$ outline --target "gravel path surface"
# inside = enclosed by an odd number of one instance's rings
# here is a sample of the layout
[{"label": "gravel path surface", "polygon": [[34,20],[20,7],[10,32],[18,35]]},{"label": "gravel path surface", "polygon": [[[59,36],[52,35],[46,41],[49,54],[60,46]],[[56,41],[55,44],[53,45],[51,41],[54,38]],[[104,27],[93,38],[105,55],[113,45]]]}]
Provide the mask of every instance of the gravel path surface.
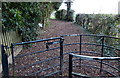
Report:
[{"label": "gravel path surface", "polygon": [[41,38],[45,38],[56,37],[67,34],[86,34],[84,30],[80,29],[80,27],[78,26],[74,26],[76,25],[72,23],[74,22],[68,22],[55,20],[51,20],[50,26],[45,28],[44,31],[45,33],[39,37]]}]

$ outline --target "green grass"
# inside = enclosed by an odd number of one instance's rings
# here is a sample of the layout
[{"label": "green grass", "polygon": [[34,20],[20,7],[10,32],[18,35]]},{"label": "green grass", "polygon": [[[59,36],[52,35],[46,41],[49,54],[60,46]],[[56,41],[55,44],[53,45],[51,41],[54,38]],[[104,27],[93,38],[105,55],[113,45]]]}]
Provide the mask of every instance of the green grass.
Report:
[{"label": "green grass", "polygon": [[51,16],[50,19],[56,19],[55,16]]}]

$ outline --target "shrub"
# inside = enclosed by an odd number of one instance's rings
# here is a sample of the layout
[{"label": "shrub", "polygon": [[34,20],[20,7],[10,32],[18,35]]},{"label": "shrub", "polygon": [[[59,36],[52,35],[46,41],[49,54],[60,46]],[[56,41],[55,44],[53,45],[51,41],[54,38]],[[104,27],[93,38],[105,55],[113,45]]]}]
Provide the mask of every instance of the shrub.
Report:
[{"label": "shrub", "polygon": [[65,20],[67,12],[65,9],[60,9],[62,10],[58,10],[55,14],[56,19],[61,20]]},{"label": "shrub", "polygon": [[94,34],[99,34],[112,36],[116,36],[118,32],[117,24],[118,25],[119,24],[118,21],[119,23],[118,18],[117,20],[115,15],[107,14],[77,14],[76,17],[76,23],[78,24],[89,31]]},{"label": "shrub", "polygon": [[[119,27],[120,23],[120,15],[103,14],[77,14],[76,17],[76,23],[78,24],[93,34],[104,35],[112,36],[116,37],[120,36],[118,35],[120,32],[120,25]],[[116,39],[105,38],[105,44],[111,46],[115,47],[120,48],[120,40]],[[105,50],[105,55],[111,55],[109,56],[115,55],[114,53],[114,49],[108,48],[104,48]],[[101,39],[96,39],[97,44],[98,43],[101,43]]]},{"label": "shrub", "polygon": [[74,16],[73,18],[73,16],[74,10],[70,10],[69,13],[68,17],[69,16],[67,19],[67,11],[64,9],[60,9],[62,10],[58,10],[55,14],[56,19],[61,20],[73,21]]},{"label": "shrub", "polygon": [[34,2],[3,2],[2,5],[2,31],[8,31],[12,30],[20,32],[19,33],[22,37],[22,41],[26,41],[35,40],[37,37],[37,32],[36,32],[38,27],[38,23],[43,23],[41,24],[45,25],[48,18],[49,18],[52,11],[57,9],[60,7],[55,5],[57,4],[57,3],[59,4],[58,2],[55,4],[56,3],[46,2],[38,2],[40,3]]}]

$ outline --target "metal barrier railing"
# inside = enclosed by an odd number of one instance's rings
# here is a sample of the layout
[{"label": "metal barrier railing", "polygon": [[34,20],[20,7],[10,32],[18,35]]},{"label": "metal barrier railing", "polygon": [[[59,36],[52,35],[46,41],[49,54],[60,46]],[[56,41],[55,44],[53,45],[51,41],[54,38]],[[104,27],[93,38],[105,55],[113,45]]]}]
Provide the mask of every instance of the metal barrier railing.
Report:
[{"label": "metal barrier railing", "polygon": [[[16,76],[16,72],[15,71],[23,69],[27,69],[28,67],[28,70],[30,66],[35,66],[33,65],[40,64],[46,62],[48,62],[52,60],[59,59],[59,64],[57,64],[53,65],[48,68],[43,68],[45,69],[40,70],[30,73],[27,74],[27,76],[30,76],[41,72],[44,71],[51,69],[55,67],[59,66],[59,69],[57,71],[44,75],[47,76],[51,76],[53,74],[60,73],[61,76],[62,74],[62,72],[63,68],[62,70],[63,64],[63,41],[65,40],[60,37],[55,37],[57,38],[52,38],[39,40],[26,42],[19,43],[15,43],[11,44],[11,45],[10,49],[11,47],[12,59],[12,69],[13,73],[12,71],[12,76]],[[22,66],[22,64],[19,68],[18,66],[16,67],[15,63],[15,59],[22,58],[30,55],[43,53],[48,51],[55,50],[55,49],[59,49],[59,56],[54,57],[50,58],[46,58],[45,60],[38,61],[33,63]],[[28,44],[35,43],[39,43],[37,42],[41,43],[39,42],[46,42],[45,45],[46,45],[46,49],[41,51],[30,52],[23,54],[19,54],[21,55],[14,56],[14,47],[16,46]],[[11,75],[9,73],[9,71],[6,66],[8,64],[4,64],[5,60],[9,61],[7,60],[9,59],[4,57],[6,55],[3,55],[4,59],[3,57],[3,59],[4,63],[3,61],[3,69],[4,73],[3,71],[3,76],[7,76]],[[50,45],[54,45],[52,44],[59,44],[59,47],[51,48],[49,48]],[[5,48],[5,46],[2,46],[2,51],[3,49],[2,54],[6,54],[7,55],[4,50]],[[50,42],[47,41],[52,41]],[[25,60],[24,58],[23,60]],[[55,40],[57,41],[54,41]]]},{"label": "metal barrier railing", "polygon": [[[72,61],[73,57],[78,57],[85,60],[120,60],[120,57],[97,57],[89,56],[81,55],[70,53],[69,56],[69,78],[72,78],[72,74],[73,75],[80,77],[90,78],[91,77],[83,74],[73,72],[73,59]],[[115,77],[119,77],[113,74],[111,75],[114,75]],[[101,75],[100,77],[102,77]],[[101,68],[101,70],[102,70],[102,69]]]},{"label": "metal barrier railing", "polygon": [[[120,38],[106,36],[100,35],[84,35],[75,34],[71,35],[64,35],[59,37],[46,39],[39,40],[26,42],[19,43],[15,43],[11,44],[12,45],[8,48],[11,48],[12,58],[12,67],[13,75],[16,75],[15,72],[16,74],[15,70],[19,70],[28,68],[29,67],[34,65],[39,64],[53,60],[52,61],[56,60],[54,59],[59,59],[59,62],[61,62],[54,65],[47,67],[49,68],[44,68],[44,69],[29,73],[29,74],[26,75],[28,76],[32,76],[36,74],[40,73],[44,71],[46,71],[55,67],[58,67],[59,65],[59,70],[46,75],[46,76],[50,76],[55,74],[57,73],[61,73],[58,75],[62,75],[63,72],[63,75],[65,70],[69,68],[70,69],[68,66],[69,64],[67,65],[68,61],[70,64],[69,60],[71,59],[65,56],[70,54],[68,53],[73,53],[81,55],[84,55],[84,53],[93,54],[94,56],[94,54],[100,57],[110,57],[109,55],[105,55],[105,51],[106,49],[104,48],[110,48],[110,49],[118,51],[119,52],[115,52],[115,56],[114,56],[115,58],[120,56],[120,49],[115,47],[114,45],[114,47],[110,45],[108,45],[107,46],[106,41],[109,37],[111,39],[115,39],[120,40]],[[22,57],[31,56],[29,55],[44,53],[48,51],[52,51],[56,50],[57,49],[61,50],[59,52],[59,56],[55,56],[51,58],[46,59],[39,61],[26,65],[26,63],[23,67],[22,64],[20,67],[16,67],[15,64],[15,59],[17,59]],[[45,44],[43,44],[47,47],[43,50],[30,52],[22,54],[20,54],[16,56],[14,56],[14,47],[16,46],[28,44],[34,43],[38,43],[39,42],[45,42]],[[76,59],[74,60],[79,60],[79,64],[81,69],[81,66],[85,66],[95,68],[100,70],[100,74],[101,74],[103,70],[104,71],[114,76],[117,76],[111,73],[113,72],[108,71],[103,69],[103,65],[106,65],[118,71],[118,73],[120,72],[120,66],[119,65],[120,61],[118,61],[118,66],[119,68],[115,68],[117,67],[111,65],[107,62],[105,62],[102,60],[97,61],[95,62],[100,63],[100,67],[98,67],[91,65],[87,65],[82,63],[82,59],[80,58],[81,59]],[[100,52],[94,51],[86,51],[81,49],[84,48],[83,45],[86,46],[90,45],[93,46],[100,46],[99,49],[101,46]],[[85,37],[95,37],[99,39],[100,41],[100,43],[89,43],[92,41],[88,42],[85,42],[84,36]],[[77,37],[80,39],[77,42],[69,43],[68,44],[65,40],[67,40],[70,38],[65,39],[65,37]],[[75,51],[72,50],[68,51],[70,50],[65,51],[66,47],[66,46],[70,46],[73,45],[78,45],[79,50]],[[3,54],[7,55],[4,50],[6,46],[3,45],[2,48],[2,54]],[[58,48],[56,45],[54,48],[50,48],[49,46],[54,44],[59,44]],[[6,74],[6,70],[10,71],[5,67],[7,66],[3,66],[3,75],[5,75],[4,73],[4,69]],[[7,57],[5,60],[3,57],[3,61],[7,60]],[[72,49],[72,47],[67,47],[70,49]],[[70,72],[72,70],[68,71]],[[56,41],[51,41],[54,40]],[[8,64],[3,64],[6,65]],[[64,39],[64,43],[63,42]],[[73,39],[74,41],[74,38]]]},{"label": "metal barrier railing", "polygon": [[[116,48],[117,47],[110,46],[105,44],[105,38],[117,39],[120,40],[120,38],[107,36],[101,35],[92,35],[94,34],[90,35],[83,35],[77,34],[74,34],[70,35],[62,35],[61,37],[65,38],[66,37],[74,37],[79,36],[80,41],[77,43],[64,44],[64,46],[70,45],[74,45],[79,44],[80,46],[80,50],[79,51],[81,55],[81,46],[84,45],[91,45],[102,46],[101,51],[101,56],[103,56],[104,47],[110,48],[120,51],[120,49]],[[100,37],[101,39],[101,44],[91,43],[86,43],[82,42],[82,38],[84,37],[88,37],[86,36],[91,37]],[[119,55],[118,53],[117,55]]]},{"label": "metal barrier railing", "polygon": [[[64,50],[64,54],[75,53],[76,54],[77,53],[78,55],[78,52],[80,56],[81,54],[84,55],[84,53],[96,54],[98,58],[99,57],[106,57],[107,56],[109,58],[111,57],[108,55],[105,55],[105,51],[106,49],[104,48],[110,48],[115,50],[119,52],[117,53],[118,52],[114,52],[115,54],[114,58],[115,56],[115,58],[120,56],[120,49],[117,48],[112,46],[108,45],[106,42],[108,38],[111,39],[115,39],[120,40],[120,38],[106,36],[100,35],[83,35],[75,34],[71,35],[66,35],[60,36],[64,38],[67,37],[69,40],[69,37],[78,37],[79,38],[79,42],[75,43],[74,42],[72,43],[66,44],[68,43],[65,44],[64,42],[64,48],[65,46],[74,45],[79,45],[79,51],[74,51],[70,52],[72,51],[65,53],[65,52]],[[104,65],[108,66],[116,70],[117,71],[119,72],[116,74],[119,74],[120,72],[119,68],[120,70],[120,62],[118,59],[118,65],[117,63],[118,67],[116,69],[116,67],[111,65],[107,62],[103,62],[103,60],[95,61],[98,63],[100,63],[100,67],[98,67],[91,65],[87,64],[89,65],[83,64],[81,62],[82,59],[75,59],[80,61],[79,62],[80,65],[78,65],[79,67],[84,66],[90,67],[93,68],[99,69],[100,70],[99,74],[100,72],[100,75],[102,75],[102,71],[108,72],[107,73],[112,75],[113,76],[117,77],[120,75],[115,76],[117,75],[113,74],[113,72],[105,70],[103,68]],[[84,49],[84,51],[81,49],[85,47],[82,47],[83,45],[88,46],[86,45],[99,46],[101,47],[101,51],[100,52],[90,51],[85,51]],[[82,42],[84,41],[83,38],[86,37],[94,37],[98,38],[98,36],[100,40],[101,38],[101,42],[99,43],[94,43],[92,42],[93,43],[88,42],[90,43],[86,42]],[[69,60],[68,58],[65,62],[65,63],[67,62],[71,63],[67,60]],[[69,71],[70,73],[70,70]]]}]

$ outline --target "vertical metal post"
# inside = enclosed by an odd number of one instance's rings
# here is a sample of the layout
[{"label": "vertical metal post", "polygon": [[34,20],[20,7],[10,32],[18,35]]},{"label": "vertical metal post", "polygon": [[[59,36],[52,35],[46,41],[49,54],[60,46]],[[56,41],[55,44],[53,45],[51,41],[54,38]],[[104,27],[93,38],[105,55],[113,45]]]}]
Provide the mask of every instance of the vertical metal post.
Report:
[{"label": "vertical metal post", "polygon": [[[82,35],[80,35],[80,42],[79,49],[79,53],[81,56],[82,44]],[[81,57],[80,59],[80,69],[81,67]]]},{"label": "vertical metal post", "polygon": [[[118,70],[119,68],[118,73],[118,77],[120,77],[120,60],[118,60]],[[116,56],[119,57],[120,57],[120,53]]]},{"label": "vertical metal post", "polygon": [[11,45],[11,49],[12,59],[12,63],[13,73],[13,77],[15,73],[13,72],[15,71],[14,68],[15,67],[14,60],[14,53],[13,49],[14,47],[12,43]]},{"label": "vertical metal post", "polygon": [[[119,68],[118,73],[118,77],[120,77],[120,60],[118,60],[118,70]],[[120,54],[118,54],[117,57],[120,57]]]},{"label": "vertical metal post", "polygon": [[80,50],[80,55],[81,55],[82,43],[82,35],[80,35],[80,47],[79,52]]},{"label": "vertical metal post", "polygon": [[[117,65],[118,70],[118,74],[117,74],[119,78],[120,76],[120,60],[119,59],[115,61],[119,62],[118,63],[118,67]],[[120,53],[116,56],[119,57],[120,57]],[[119,53],[119,50],[118,51]]]},{"label": "vertical metal post", "polygon": [[6,53],[5,54],[4,45],[1,45],[1,50],[2,54],[1,52],[2,56],[2,67],[3,73],[2,71],[3,77],[7,76],[8,78],[9,74],[8,61],[8,57]]},{"label": "vertical metal post", "polygon": [[[101,57],[105,56],[104,55],[104,36],[102,36],[102,44],[101,53]],[[102,64],[103,60],[101,60],[100,69],[100,74],[102,77]]]},{"label": "vertical metal post", "polygon": [[60,41],[60,72],[61,70],[60,74],[62,77],[63,67],[63,43],[64,39],[61,38]]},{"label": "vertical metal post", "polygon": [[69,78],[72,78],[72,70],[73,72],[72,61],[73,55],[69,54]]},{"label": "vertical metal post", "polygon": [[118,60],[118,69],[119,69],[118,73],[118,77],[120,77],[120,60]]}]

